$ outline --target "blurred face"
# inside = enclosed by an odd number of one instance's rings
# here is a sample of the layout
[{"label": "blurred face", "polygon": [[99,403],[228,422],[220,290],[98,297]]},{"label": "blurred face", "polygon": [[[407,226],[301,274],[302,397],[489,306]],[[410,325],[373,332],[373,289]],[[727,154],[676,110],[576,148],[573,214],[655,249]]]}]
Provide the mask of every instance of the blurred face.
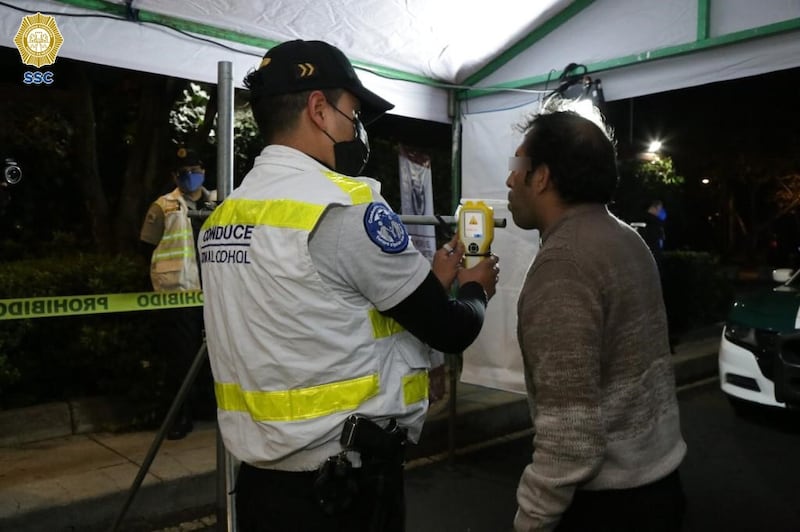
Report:
[{"label": "blurred face", "polygon": [[515,224],[522,229],[534,229],[538,227],[535,210],[536,195],[534,184],[534,172],[532,171],[530,158],[525,155],[524,142],[517,149],[514,157],[510,158],[509,163],[510,173],[506,181],[506,185],[509,189],[508,196],[508,206]]}]

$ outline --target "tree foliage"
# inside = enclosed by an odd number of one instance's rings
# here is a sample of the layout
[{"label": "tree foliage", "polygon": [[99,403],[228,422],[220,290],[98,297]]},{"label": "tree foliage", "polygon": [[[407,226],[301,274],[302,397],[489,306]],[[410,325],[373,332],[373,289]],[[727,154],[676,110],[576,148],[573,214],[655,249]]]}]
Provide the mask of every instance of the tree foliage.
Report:
[{"label": "tree foliage", "polygon": [[[23,170],[23,180],[12,188],[0,211],[3,239],[9,242],[26,242],[25,246],[17,248],[25,256],[36,255],[38,247],[59,232],[74,233],[76,248],[116,253],[131,252],[136,244],[144,210],[164,168],[169,136],[168,110],[183,80],[59,59],[54,85],[32,87],[10,78],[0,79],[0,90],[4,95],[0,107],[7,127],[0,129],[0,148],[4,157],[13,155]],[[0,49],[0,63],[14,70],[20,60],[8,49]],[[4,261],[23,257],[4,255]]]},{"label": "tree foliage", "polygon": [[800,133],[795,128],[783,131],[769,139],[763,138],[758,130],[738,132],[731,141],[736,143],[728,150],[710,150],[702,166],[703,175],[709,179],[713,228],[718,242],[732,260],[751,264],[767,263],[773,266],[795,266],[798,241],[797,235],[800,228],[800,151],[796,150],[800,142]]},{"label": "tree foliage", "polygon": [[[192,82],[183,92],[182,96],[176,101],[170,113],[170,119],[174,144],[191,146],[200,153],[206,166],[207,187],[219,186],[215,167],[217,146],[216,123],[217,104],[216,99],[216,86]],[[239,184],[263,146],[255,123],[246,100],[246,93],[238,90],[234,97],[233,141],[233,175],[234,187]]]}]

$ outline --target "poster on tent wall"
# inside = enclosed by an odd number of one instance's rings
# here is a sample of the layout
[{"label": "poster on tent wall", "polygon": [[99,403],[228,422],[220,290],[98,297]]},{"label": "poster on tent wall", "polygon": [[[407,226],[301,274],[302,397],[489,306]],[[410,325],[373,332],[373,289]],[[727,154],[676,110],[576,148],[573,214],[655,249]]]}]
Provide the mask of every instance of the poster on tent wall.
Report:
[{"label": "poster on tent wall", "polygon": [[[431,162],[430,156],[402,145],[399,145],[399,170],[400,178],[401,214],[426,215],[433,215],[433,196]],[[431,361],[429,399],[432,404],[446,396],[446,374],[444,370],[444,356],[441,352],[433,351]],[[409,224],[407,227],[414,246],[431,262],[436,249],[435,230],[434,226]]]},{"label": "poster on tent wall", "polygon": [[462,121],[462,200],[482,200],[492,207],[495,219],[505,219],[507,226],[495,228],[492,252],[499,256],[500,278],[496,293],[488,305],[484,325],[477,339],[464,353],[461,381],[511,392],[525,393],[524,375],[520,349],[517,340],[517,300],[528,269],[539,247],[539,231],[526,231],[515,226],[507,206],[507,189],[505,182],[509,174],[508,161],[522,141],[522,133],[515,127],[538,108],[538,101],[512,108],[464,115]]},{"label": "poster on tent wall", "polygon": [[[404,146],[399,145],[399,163],[401,206],[401,213],[413,215],[433,215],[433,199],[431,161],[430,156]],[[431,262],[436,249],[434,226],[408,224],[407,229],[414,245]]]}]

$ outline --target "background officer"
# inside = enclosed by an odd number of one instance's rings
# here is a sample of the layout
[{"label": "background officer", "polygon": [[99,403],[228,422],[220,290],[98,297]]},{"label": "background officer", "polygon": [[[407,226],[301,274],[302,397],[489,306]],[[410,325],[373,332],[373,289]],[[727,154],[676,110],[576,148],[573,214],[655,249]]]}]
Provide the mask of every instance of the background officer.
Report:
[{"label": "background officer", "polygon": [[[214,194],[203,187],[205,172],[202,162],[194,151],[181,147],[177,151],[171,175],[176,185],[174,190],[160,197],[150,206],[141,229],[140,238],[151,260],[150,276],[154,291],[200,290],[200,274],[195,243],[203,220],[196,218],[190,218],[188,214],[190,210],[213,207]],[[166,365],[166,377],[170,391],[176,394],[203,341],[203,316],[201,307],[186,307],[165,310],[159,322],[159,353]],[[167,435],[167,439],[180,439],[193,429],[192,410],[198,408],[205,395],[206,403],[211,403],[210,372],[208,367],[200,375]]]}]

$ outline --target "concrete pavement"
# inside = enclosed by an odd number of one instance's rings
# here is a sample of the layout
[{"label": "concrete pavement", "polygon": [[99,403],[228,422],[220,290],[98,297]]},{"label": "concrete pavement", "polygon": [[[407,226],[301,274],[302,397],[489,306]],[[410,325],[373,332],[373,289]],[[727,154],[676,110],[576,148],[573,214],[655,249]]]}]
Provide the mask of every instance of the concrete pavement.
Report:
[{"label": "concrete pavement", "polygon": [[[131,486],[156,435],[156,430],[120,434],[100,433],[53,438],[11,446],[0,447],[0,530],[20,532],[47,532],[108,530],[124,504]],[[152,531],[167,522],[177,522],[180,515],[206,515],[212,513],[216,502],[216,429],[214,423],[196,423],[195,430],[182,440],[163,442],[143,483],[125,517],[121,530]],[[456,414],[452,421],[447,407],[439,407],[428,419],[419,445],[413,449],[410,458],[412,463],[444,457],[451,446],[461,448],[527,429],[530,425],[526,398],[522,395],[459,383],[456,394]],[[687,336],[676,348],[674,359],[677,383],[683,385],[714,377],[717,371],[716,362],[720,325]]]}]

